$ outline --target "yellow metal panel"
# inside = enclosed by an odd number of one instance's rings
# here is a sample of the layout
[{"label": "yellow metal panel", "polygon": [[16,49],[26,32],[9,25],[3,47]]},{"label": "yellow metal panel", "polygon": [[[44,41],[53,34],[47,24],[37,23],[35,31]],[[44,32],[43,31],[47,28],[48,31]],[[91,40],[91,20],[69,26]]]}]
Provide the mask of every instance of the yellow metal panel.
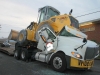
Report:
[{"label": "yellow metal panel", "polygon": [[[55,16],[51,18],[50,19],[49,21],[51,26],[54,28],[55,32],[60,32],[63,27],[67,25],[68,26],[70,26],[70,22],[71,23],[68,15],[58,15],[60,16]],[[52,18],[55,18],[55,22],[52,21]]]},{"label": "yellow metal panel", "polygon": [[35,34],[37,27],[37,23],[34,23],[34,25],[32,29],[33,30],[27,29],[26,28],[27,32],[27,40],[33,41],[37,41],[35,39]]},{"label": "yellow metal panel", "polygon": [[91,68],[93,66],[94,62],[94,60],[90,60],[86,61],[79,60],[71,57],[70,65],[71,67],[84,68]]},{"label": "yellow metal panel", "polygon": [[27,40],[33,41],[32,40],[34,36],[32,35],[34,35],[34,31],[32,30],[27,29]]}]

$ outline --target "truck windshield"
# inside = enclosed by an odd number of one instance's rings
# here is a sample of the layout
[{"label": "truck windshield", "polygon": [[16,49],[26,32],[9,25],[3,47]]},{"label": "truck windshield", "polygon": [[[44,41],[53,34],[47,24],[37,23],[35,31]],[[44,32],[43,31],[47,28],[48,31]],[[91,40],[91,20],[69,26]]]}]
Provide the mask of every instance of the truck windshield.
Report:
[{"label": "truck windshield", "polygon": [[77,20],[71,16],[69,16],[69,17],[71,21],[71,26],[75,26],[74,27],[79,29],[79,24],[78,20]]},{"label": "truck windshield", "polygon": [[78,37],[74,35],[69,32],[64,28],[66,27],[64,27],[59,34],[59,36],[63,36],[72,37]]}]

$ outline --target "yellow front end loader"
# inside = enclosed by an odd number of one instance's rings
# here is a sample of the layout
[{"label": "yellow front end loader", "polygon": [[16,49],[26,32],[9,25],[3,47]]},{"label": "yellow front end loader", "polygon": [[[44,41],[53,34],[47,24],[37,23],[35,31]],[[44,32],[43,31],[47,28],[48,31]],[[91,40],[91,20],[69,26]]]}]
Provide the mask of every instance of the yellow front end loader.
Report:
[{"label": "yellow front end loader", "polygon": [[[23,46],[23,45],[36,44],[37,41],[38,43],[39,38],[38,33],[37,30],[38,32],[41,28],[45,27],[48,27],[54,32],[57,34],[60,32],[63,27],[67,25],[68,26],[72,28],[79,28],[79,24],[77,20],[72,16],[70,15],[72,14],[66,15],[68,14],[60,15],[60,12],[56,9],[50,6],[46,6],[42,8],[40,8],[38,12],[39,12],[38,20],[37,24],[36,22],[31,22],[31,24],[25,29],[21,30],[18,36],[17,40],[19,43],[19,44]],[[72,12],[71,10],[70,14]]]}]

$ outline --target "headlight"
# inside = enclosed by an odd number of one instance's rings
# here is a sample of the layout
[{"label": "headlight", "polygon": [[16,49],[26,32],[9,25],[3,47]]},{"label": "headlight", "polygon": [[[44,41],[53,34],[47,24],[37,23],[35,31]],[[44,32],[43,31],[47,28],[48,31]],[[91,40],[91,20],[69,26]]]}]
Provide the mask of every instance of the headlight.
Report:
[{"label": "headlight", "polygon": [[50,42],[46,44],[47,50],[48,51],[52,50],[53,48],[53,44]]},{"label": "headlight", "polygon": [[72,55],[77,58],[82,59],[82,56],[77,52],[71,52]]}]

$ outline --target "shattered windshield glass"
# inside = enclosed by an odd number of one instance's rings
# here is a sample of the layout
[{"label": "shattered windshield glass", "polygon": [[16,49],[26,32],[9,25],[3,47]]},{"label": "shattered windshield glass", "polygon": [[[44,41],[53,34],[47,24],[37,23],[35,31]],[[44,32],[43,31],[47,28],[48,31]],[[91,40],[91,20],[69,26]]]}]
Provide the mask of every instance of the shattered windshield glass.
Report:
[{"label": "shattered windshield glass", "polygon": [[64,28],[66,27],[64,27],[59,34],[59,36],[63,36],[72,37],[78,37],[74,35],[69,32]]}]

